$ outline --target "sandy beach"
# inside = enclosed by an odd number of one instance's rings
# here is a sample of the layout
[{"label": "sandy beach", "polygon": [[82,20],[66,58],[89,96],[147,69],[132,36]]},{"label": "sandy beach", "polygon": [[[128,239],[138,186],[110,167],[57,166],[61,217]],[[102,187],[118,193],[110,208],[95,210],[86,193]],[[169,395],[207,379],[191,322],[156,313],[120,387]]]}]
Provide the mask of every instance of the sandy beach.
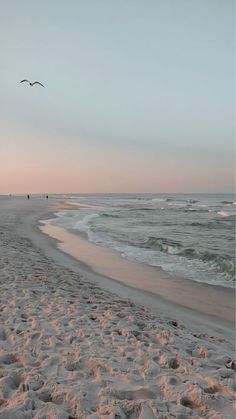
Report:
[{"label": "sandy beach", "polygon": [[[206,296],[202,301],[202,305],[185,303],[176,293],[177,284],[172,290],[164,285],[164,276],[159,278],[160,295],[150,289],[144,290],[132,280],[126,282],[109,272],[96,272],[83,261],[76,260],[76,255],[67,254],[59,242],[40,231],[39,220],[49,220],[61,204],[39,199],[7,198],[0,201],[0,245],[1,249],[0,268],[0,419],[48,419],[150,418],[233,418],[235,413],[233,402],[235,394],[234,327],[233,292],[212,286],[205,286],[203,292]],[[190,280],[188,292],[196,302],[200,294],[201,284],[193,284]],[[214,302],[222,308],[214,312]]]}]

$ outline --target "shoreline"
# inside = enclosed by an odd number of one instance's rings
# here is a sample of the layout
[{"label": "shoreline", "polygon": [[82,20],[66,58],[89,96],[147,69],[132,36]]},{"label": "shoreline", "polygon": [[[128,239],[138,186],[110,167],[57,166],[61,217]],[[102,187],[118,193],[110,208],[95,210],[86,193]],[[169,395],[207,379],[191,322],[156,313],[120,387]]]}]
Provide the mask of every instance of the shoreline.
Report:
[{"label": "shoreline", "polygon": [[[225,320],[233,325],[235,317],[235,308],[234,289],[221,286],[199,282],[169,274],[160,268],[152,267],[141,263],[130,261],[124,258],[117,252],[90,242],[82,235],[73,233],[50,223],[54,218],[40,221],[40,230],[58,241],[56,247],[61,251],[71,256],[80,262],[84,263],[88,269],[97,274],[102,275],[134,289],[141,290],[148,293],[154,297],[162,298],[167,302],[178,306],[184,309],[189,309],[193,311],[203,313],[210,317],[217,318],[218,321]],[[60,205],[60,210],[64,207]],[[53,217],[57,217],[54,212]]]},{"label": "shoreline", "polygon": [[56,202],[13,200],[0,201],[0,250],[1,254],[0,297],[0,419],[25,419],[49,417],[64,419],[136,418],[160,419],[202,417],[233,418],[234,382],[233,331],[228,322],[218,323],[215,318],[193,312],[159,297],[95,273],[84,264],[56,248],[59,241],[41,233],[38,220],[48,219],[58,206]]}]

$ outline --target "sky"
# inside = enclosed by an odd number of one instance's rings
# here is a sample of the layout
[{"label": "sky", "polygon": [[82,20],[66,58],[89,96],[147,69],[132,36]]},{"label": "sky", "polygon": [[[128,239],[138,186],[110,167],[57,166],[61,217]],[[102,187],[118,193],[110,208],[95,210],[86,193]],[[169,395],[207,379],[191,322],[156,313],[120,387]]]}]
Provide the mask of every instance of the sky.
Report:
[{"label": "sky", "polygon": [[[229,193],[234,191],[235,183],[235,13],[234,0],[8,0],[0,0],[0,194],[28,193],[159,192],[184,192]],[[46,88],[19,83],[23,78],[42,81]]]}]

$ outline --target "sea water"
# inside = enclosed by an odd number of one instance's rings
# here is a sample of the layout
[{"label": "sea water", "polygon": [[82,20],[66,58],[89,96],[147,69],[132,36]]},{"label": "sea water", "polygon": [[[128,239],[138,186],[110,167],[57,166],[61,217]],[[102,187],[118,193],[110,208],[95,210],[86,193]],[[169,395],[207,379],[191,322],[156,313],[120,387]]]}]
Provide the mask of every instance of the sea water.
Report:
[{"label": "sea water", "polygon": [[53,196],[57,199],[62,199],[70,203],[88,205],[88,208],[61,210],[53,221],[54,224],[61,226],[73,233],[85,234],[88,240],[101,246],[111,248],[120,253],[121,256],[130,260],[156,267],[160,267],[168,272],[196,281],[233,287],[235,282],[235,199],[233,195],[207,194],[108,194],[86,195],[75,195]]}]

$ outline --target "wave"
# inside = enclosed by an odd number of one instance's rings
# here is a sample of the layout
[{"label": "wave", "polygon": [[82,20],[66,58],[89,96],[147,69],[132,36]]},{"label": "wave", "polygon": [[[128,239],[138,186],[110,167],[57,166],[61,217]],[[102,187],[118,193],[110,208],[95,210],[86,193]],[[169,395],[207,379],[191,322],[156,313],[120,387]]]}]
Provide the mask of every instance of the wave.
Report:
[{"label": "wave", "polygon": [[100,214],[101,216],[109,218],[120,218],[120,216],[116,214],[108,213],[104,213]]},{"label": "wave", "polygon": [[229,217],[233,214],[231,214],[225,211],[218,211],[217,214],[223,217]]},{"label": "wave", "polygon": [[163,202],[167,201],[163,198],[154,198],[150,200],[153,202]]},{"label": "wave", "polygon": [[173,202],[188,203],[192,204],[200,202],[198,201],[200,200],[190,199],[180,199],[182,198],[177,199],[175,198],[170,197],[166,198],[165,202]]},{"label": "wave", "polygon": [[188,207],[183,209],[183,208],[180,209],[184,212],[195,212],[206,213],[211,212],[207,209],[203,208],[198,208]]},{"label": "wave", "polygon": [[152,236],[151,236],[143,243],[142,243],[141,247],[149,249],[153,249],[162,251],[167,253],[174,254],[178,254],[179,250],[182,246],[179,242],[169,239],[163,238],[159,238]]},{"label": "wave", "polygon": [[111,212],[104,212],[100,214],[101,217],[112,218],[124,218],[124,213],[129,214],[129,212],[133,212],[138,213],[144,211],[155,211],[155,209],[147,207],[143,207],[137,208],[138,207],[134,208],[126,208],[122,210],[124,211],[120,211],[120,214],[115,214]]},{"label": "wave", "polygon": [[180,242],[169,239],[151,236],[142,244],[143,248],[151,249],[170,254],[171,255],[176,255],[184,257],[188,259],[195,259],[200,260],[211,264],[211,267],[214,267],[217,272],[229,274],[231,276],[235,276],[235,266],[232,259],[227,256],[214,254],[206,251],[202,251],[194,248],[187,248],[183,246]]},{"label": "wave", "polygon": [[136,211],[134,212],[139,211],[156,211],[156,208],[145,207],[141,207],[139,208],[131,208],[127,211]]},{"label": "wave", "polygon": [[78,230],[83,232],[88,233],[89,229],[89,222],[94,218],[99,217],[99,214],[95,213],[91,214],[89,214],[84,217],[83,219],[78,221],[74,224],[73,229]]},{"label": "wave", "polygon": [[[228,219],[220,220],[205,222],[192,222],[188,224],[189,226],[202,228],[203,229],[209,229],[213,230],[224,229],[228,228],[227,229],[231,228],[231,225],[228,221],[230,221],[229,217]],[[227,221],[227,223],[225,222]]]},{"label": "wave", "polygon": [[232,201],[226,201],[228,200],[224,201],[220,201],[221,204],[230,205],[236,205],[236,202]]},{"label": "wave", "polygon": [[231,261],[228,256],[219,255],[213,254],[209,252],[203,252],[203,253],[199,255],[201,260],[205,262],[210,262],[218,271],[223,273],[225,272],[233,276],[235,276],[235,266],[232,259]]}]

